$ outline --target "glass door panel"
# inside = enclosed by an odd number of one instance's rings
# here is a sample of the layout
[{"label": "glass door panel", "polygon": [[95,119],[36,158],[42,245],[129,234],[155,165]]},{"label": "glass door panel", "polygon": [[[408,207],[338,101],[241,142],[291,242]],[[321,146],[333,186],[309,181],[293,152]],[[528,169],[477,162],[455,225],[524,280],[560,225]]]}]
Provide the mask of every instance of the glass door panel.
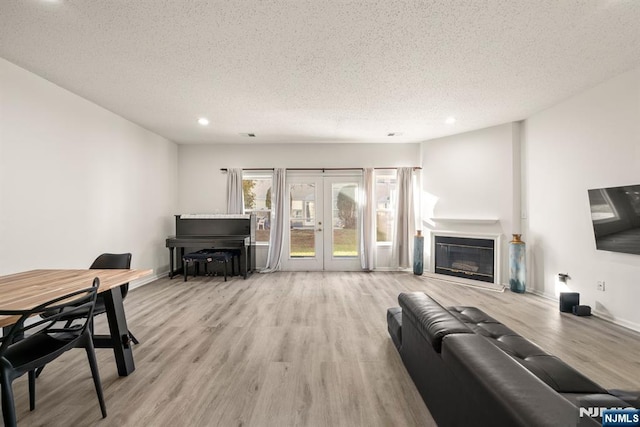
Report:
[{"label": "glass door panel", "polygon": [[288,203],[287,213],[285,221],[285,251],[282,263],[283,270],[294,271],[317,271],[323,269],[323,247],[324,241],[322,237],[323,229],[322,225],[323,205],[323,185],[321,177],[313,176],[287,176],[287,184],[286,199]]},{"label": "glass door panel", "polygon": [[360,240],[360,213],[359,194],[361,186],[361,176],[325,176],[323,180],[324,188],[324,204],[325,208],[324,217],[330,227],[326,228],[324,234],[324,270],[331,271],[357,271],[361,269],[359,244]]},{"label": "glass door panel", "polygon": [[313,183],[301,183],[299,184],[291,184],[289,187],[290,200],[289,223],[290,237],[289,241],[290,245],[289,249],[290,257],[294,258],[315,257],[316,253],[315,224],[316,226],[316,185]]},{"label": "glass door panel", "polygon": [[332,257],[351,257],[358,256],[358,208],[357,197],[358,187],[357,183],[331,183],[332,215]]}]

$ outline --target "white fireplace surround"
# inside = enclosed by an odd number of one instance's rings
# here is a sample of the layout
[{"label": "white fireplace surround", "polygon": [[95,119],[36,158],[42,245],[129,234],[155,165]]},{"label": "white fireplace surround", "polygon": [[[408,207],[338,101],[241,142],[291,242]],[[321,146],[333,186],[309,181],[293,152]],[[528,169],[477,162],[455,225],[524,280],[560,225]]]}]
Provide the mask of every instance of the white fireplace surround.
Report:
[{"label": "white fireplace surround", "polygon": [[[494,289],[498,288],[502,289],[503,287],[501,280],[501,252],[502,246],[501,242],[502,238],[501,234],[476,233],[433,230],[430,234],[430,245],[431,249],[430,256],[430,270],[433,275],[444,280],[458,282],[465,284],[471,284],[479,286],[488,286]],[[434,273],[435,265],[435,237],[451,237],[494,240],[494,280],[493,284],[479,281],[453,277]]]}]

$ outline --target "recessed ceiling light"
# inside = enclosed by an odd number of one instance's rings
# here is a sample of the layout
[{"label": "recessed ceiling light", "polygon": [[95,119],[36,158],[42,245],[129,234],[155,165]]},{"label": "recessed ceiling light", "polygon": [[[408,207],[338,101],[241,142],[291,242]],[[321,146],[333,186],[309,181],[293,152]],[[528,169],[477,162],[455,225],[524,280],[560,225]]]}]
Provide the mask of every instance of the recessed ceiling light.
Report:
[{"label": "recessed ceiling light", "polygon": [[198,119],[198,123],[203,126],[207,126],[210,123],[208,119],[204,117],[202,117]]},{"label": "recessed ceiling light", "polygon": [[456,121],[455,117],[451,116],[449,117],[445,120],[445,123],[450,125],[455,123]]}]

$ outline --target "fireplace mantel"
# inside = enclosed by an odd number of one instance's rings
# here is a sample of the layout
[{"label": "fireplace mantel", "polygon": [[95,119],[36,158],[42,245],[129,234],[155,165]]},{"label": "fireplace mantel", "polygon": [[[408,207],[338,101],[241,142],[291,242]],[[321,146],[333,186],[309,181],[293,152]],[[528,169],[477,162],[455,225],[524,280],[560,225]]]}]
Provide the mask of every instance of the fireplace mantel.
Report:
[{"label": "fireplace mantel", "polygon": [[495,224],[499,222],[499,219],[495,218],[484,218],[480,219],[468,218],[430,218],[431,221],[435,223],[450,224]]}]

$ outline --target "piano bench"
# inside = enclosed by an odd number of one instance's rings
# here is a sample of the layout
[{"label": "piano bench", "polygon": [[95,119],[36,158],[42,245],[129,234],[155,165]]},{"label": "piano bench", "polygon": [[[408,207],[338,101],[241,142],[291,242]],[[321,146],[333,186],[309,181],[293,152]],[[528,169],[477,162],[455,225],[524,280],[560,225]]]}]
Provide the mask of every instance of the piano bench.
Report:
[{"label": "piano bench", "polygon": [[234,256],[238,256],[234,252],[221,250],[209,249],[204,249],[196,252],[189,253],[183,256],[184,268],[184,281],[187,282],[187,273],[189,264],[194,264],[194,276],[198,276],[199,264],[203,262],[205,263],[205,275],[208,274],[208,263],[213,262],[224,263],[224,281],[227,281],[227,265],[230,260],[232,264],[231,276],[235,275],[235,267]]}]

